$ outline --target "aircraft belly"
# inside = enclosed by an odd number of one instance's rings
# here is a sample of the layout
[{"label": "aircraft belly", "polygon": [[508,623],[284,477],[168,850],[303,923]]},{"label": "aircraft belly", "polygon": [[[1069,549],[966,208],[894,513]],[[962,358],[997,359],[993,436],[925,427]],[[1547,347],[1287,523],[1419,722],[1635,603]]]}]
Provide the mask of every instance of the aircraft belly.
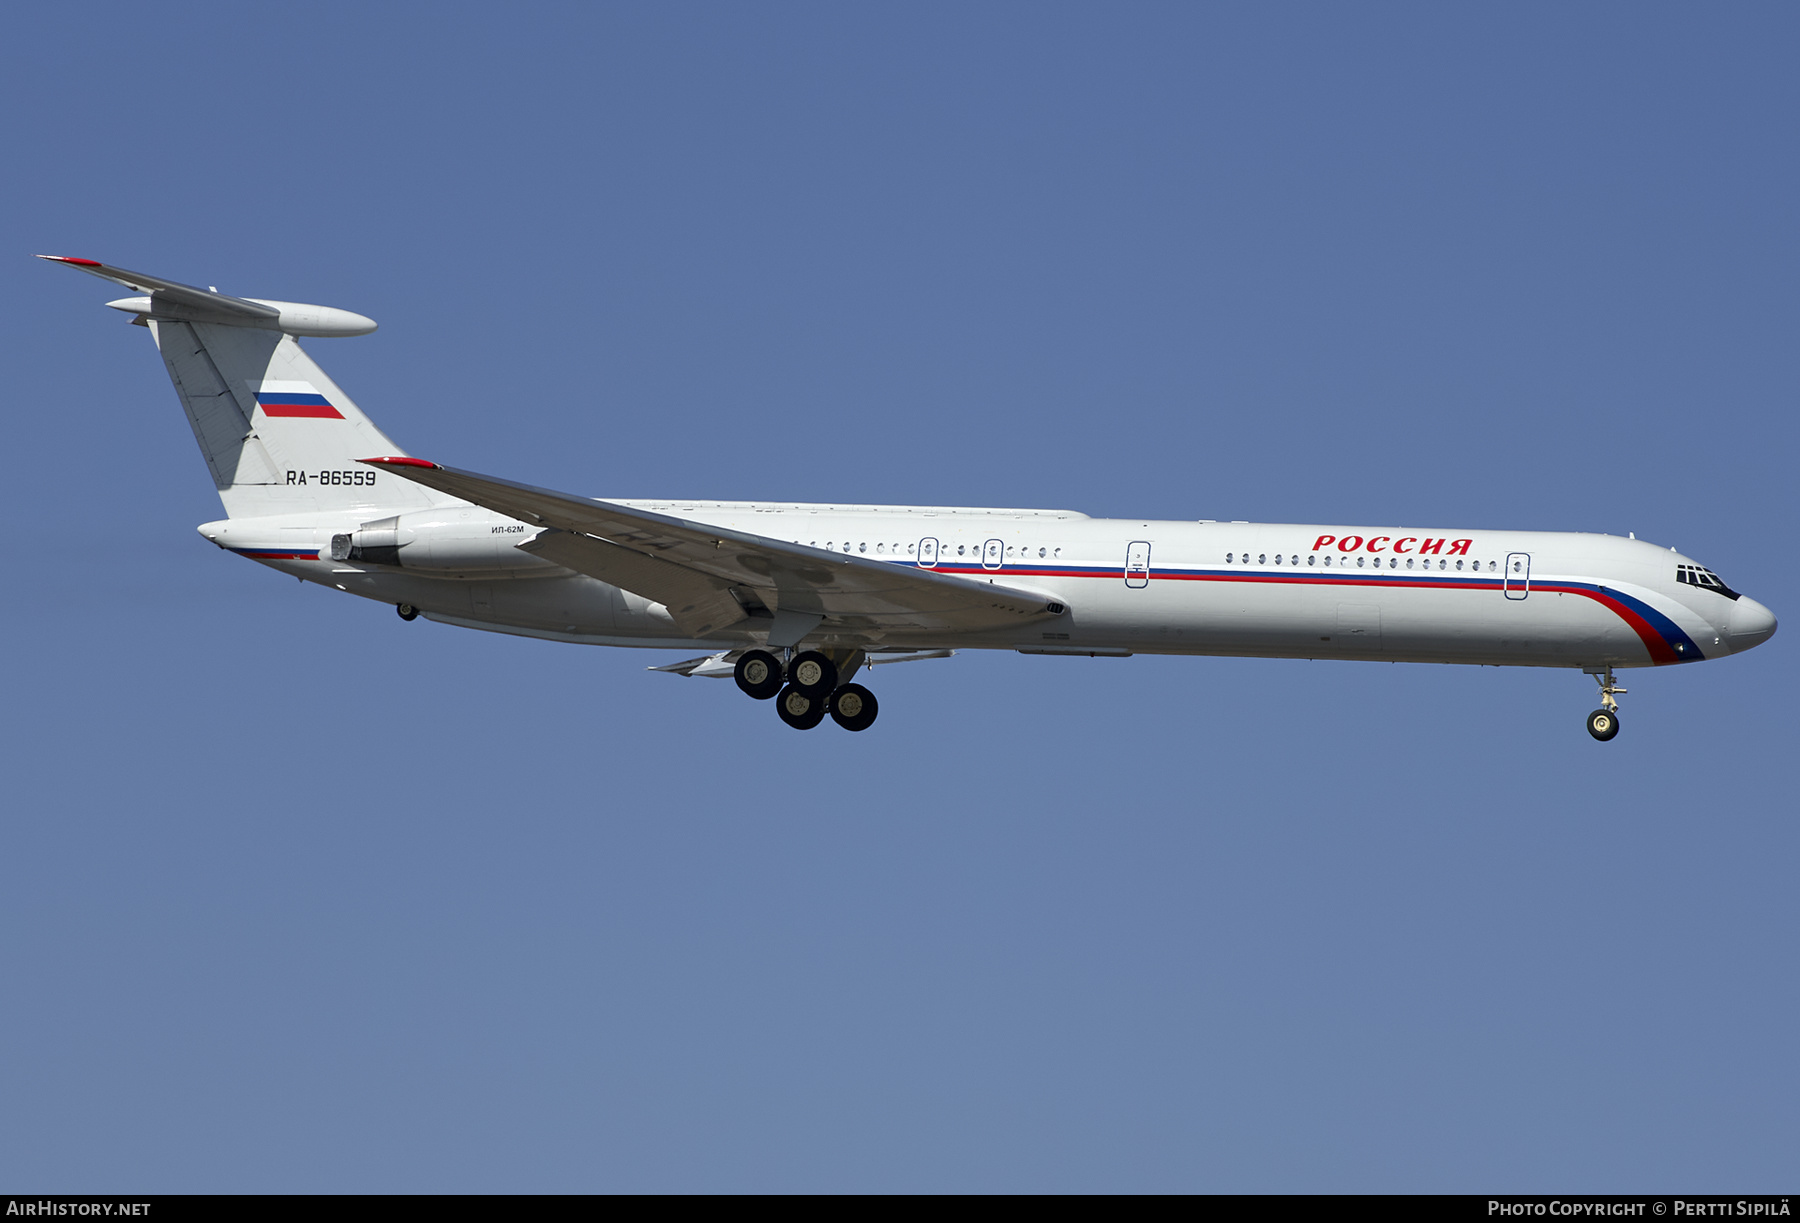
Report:
[{"label": "aircraft belly", "polygon": [[1599,619],[1573,601],[1554,595],[1537,595],[1522,601],[1509,601],[1497,590],[1392,590],[1384,602],[1387,629],[1386,654],[1394,659],[1528,665],[1571,665],[1589,660],[1600,629]]},{"label": "aircraft belly", "polygon": [[1160,590],[1166,595],[1188,595],[1197,638],[1210,646],[1232,652],[1289,652],[1313,650],[1336,636],[1339,600],[1332,589],[1315,587],[1290,587],[1240,582],[1164,583]]},{"label": "aircraft belly", "polygon": [[1633,628],[1604,605],[1580,596],[1541,590],[1516,601],[1493,589],[1399,587],[1153,579],[1145,588],[1070,589],[1071,624],[1045,625],[1045,629],[1070,629],[1066,644],[1149,653],[1192,653],[1546,666],[1643,665],[1651,660]]},{"label": "aircraft belly", "polygon": [[490,627],[584,637],[599,636],[624,639],[679,640],[685,636],[675,629],[665,609],[598,580],[580,575],[484,580],[423,577],[389,569],[358,570],[310,564],[300,576],[381,602],[411,604],[429,616],[475,627]]}]

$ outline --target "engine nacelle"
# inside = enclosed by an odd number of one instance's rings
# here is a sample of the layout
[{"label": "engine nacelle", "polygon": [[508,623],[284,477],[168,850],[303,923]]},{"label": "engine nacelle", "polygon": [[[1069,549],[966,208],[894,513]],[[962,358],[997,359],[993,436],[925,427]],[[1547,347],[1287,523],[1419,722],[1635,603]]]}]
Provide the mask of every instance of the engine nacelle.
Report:
[{"label": "engine nacelle", "polygon": [[553,563],[517,549],[517,545],[536,536],[536,529],[484,510],[447,509],[419,511],[364,523],[354,532],[333,534],[330,550],[331,559],[425,571],[486,573],[557,568]]}]

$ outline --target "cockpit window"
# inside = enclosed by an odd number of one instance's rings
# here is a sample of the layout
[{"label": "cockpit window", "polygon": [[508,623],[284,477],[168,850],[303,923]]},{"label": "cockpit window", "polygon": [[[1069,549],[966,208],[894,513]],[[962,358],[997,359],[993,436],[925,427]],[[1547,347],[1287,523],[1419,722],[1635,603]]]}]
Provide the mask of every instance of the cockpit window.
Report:
[{"label": "cockpit window", "polygon": [[1715,574],[1702,566],[1682,564],[1678,565],[1677,582],[1713,591],[1735,601],[1741,596],[1730,588]]}]

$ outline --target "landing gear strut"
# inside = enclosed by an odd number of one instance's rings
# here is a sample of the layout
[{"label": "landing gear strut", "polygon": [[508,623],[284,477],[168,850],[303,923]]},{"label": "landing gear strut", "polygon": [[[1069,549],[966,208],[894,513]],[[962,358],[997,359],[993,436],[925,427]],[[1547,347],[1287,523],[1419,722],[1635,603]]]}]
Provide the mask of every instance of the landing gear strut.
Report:
[{"label": "landing gear strut", "polygon": [[1587,717],[1587,728],[1591,736],[1598,741],[1609,741],[1618,734],[1620,723],[1616,696],[1628,691],[1616,683],[1611,666],[1601,670],[1591,671],[1599,685],[1603,707],[1594,711]]}]

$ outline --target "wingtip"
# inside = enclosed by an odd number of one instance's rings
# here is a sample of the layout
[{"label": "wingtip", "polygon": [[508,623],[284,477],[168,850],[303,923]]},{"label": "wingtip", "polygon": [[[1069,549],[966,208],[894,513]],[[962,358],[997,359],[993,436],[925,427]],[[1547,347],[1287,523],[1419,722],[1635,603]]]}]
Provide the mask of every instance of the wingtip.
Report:
[{"label": "wingtip", "polygon": [[44,254],[38,254],[33,257],[58,262],[84,267],[100,267],[104,265],[98,261],[76,257],[59,256]]},{"label": "wingtip", "polygon": [[438,469],[441,465],[422,459],[405,456],[383,456],[356,460],[363,464],[386,466],[403,466],[430,469]]}]

